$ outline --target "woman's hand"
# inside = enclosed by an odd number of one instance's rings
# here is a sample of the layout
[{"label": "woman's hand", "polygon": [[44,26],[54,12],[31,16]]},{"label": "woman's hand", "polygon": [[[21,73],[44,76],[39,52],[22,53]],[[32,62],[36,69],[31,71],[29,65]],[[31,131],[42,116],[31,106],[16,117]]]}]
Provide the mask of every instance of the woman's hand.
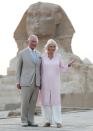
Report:
[{"label": "woman's hand", "polygon": [[72,67],[71,66],[76,60],[75,59],[71,61],[68,65],[68,67]]}]

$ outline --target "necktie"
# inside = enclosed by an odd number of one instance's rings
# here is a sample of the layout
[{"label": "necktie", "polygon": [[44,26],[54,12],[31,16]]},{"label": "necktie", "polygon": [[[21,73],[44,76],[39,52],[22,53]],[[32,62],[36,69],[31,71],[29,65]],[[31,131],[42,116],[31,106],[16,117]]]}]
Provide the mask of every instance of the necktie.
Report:
[{"label": "necktie", "polygon": [[30,48],[30,53],[32,57],[32,61],[36,64],[37,59],[37,55],[35,51],[31,49]]},{"label": "necktie", "polygon": [[32,58],[34,62],[35,64],[37,60],[37,56],[35,51],[33,49],[32,52]]}]

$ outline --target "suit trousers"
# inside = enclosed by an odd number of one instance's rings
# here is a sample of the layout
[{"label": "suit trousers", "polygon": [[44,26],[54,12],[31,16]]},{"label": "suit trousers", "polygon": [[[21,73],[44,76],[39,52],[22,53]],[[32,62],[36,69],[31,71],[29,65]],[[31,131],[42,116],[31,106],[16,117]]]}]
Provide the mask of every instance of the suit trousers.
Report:
[{"label": "suit trousers", "polygon": [[24,124],[24,122],[27,123],[28,123],[29,120],[31,123],[34,123],[34,116],[36,104],[37,99],[39,90],[39,88],[35,86],[35,83],[33,83],[30,87],[26,86],[28,87],[21,87],[21,120]]}]

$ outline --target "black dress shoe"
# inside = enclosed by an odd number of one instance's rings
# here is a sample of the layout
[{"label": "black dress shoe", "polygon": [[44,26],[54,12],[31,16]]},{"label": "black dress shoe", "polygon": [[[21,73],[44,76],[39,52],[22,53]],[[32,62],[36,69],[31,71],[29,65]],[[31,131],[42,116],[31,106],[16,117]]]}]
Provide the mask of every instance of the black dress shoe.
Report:
[{"label": "black dress shoe", "polygon": [[61,128],[63,126],[59,123],[57,123],[57,128]]},{"label": "black dress shoe", "polygon": [[28,122],[28,126],[34,127],[38,127],[38,125],[30,122]]},{"label": "black dress shoe", "polygon": [[38,125],[36,124],[32,124],[29,126],[34,127],[38,127]]},{"label": "black dress shoe", "polygon": [[45,123],[43,127],[50,127],[50,123],[46,122],[48,123]]}]

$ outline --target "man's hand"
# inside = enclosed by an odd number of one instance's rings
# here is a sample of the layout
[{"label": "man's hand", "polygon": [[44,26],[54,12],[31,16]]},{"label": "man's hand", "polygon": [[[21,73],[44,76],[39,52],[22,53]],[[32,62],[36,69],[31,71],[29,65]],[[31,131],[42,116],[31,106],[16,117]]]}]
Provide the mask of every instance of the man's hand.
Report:
[{"label": "man's hand", "polygon": [[20,84],[17,84],[17,89],[21,89],[21,88]]},{"label": "man's hand", "polygon": [[38,90],[41,90],[41,86],[37,86],[35,87],[40,89]]}]

